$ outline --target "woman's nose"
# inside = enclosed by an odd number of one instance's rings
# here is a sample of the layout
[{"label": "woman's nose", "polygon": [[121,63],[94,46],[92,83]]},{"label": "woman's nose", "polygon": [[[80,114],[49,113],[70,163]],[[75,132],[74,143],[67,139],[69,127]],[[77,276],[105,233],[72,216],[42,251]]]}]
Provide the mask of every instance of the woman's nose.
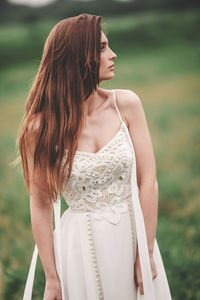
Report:
[{"label": "woman's nose", "polygon": [[117,56],[111,49],[111,55],[112,59],[116,59],[117,57]]},{"label": "woman's nose", "polygon": [[114,57],[115,60],[117,57],[117,56],[113,51]]}]

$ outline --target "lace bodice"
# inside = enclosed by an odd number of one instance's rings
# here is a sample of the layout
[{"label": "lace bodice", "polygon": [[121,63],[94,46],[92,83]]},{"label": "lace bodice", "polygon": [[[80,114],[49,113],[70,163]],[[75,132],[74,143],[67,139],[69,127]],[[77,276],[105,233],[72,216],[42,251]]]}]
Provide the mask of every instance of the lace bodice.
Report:
[{"label": "lace bodice", "polygon": [[[68,182],[64,184],[62,194],[69,207],[80,210],[87,211],[94,211],[117,204],[131,196],[131,186],[130,182],[131,178],[131,167],[133,162],[133,158],[129,142],[127,139],[125,124],[122,120],[120,114],[121,124],[120,128],[113,138],[103,147],[99,151],[95,153],[76,151],[73,162],[71,174]],[[121,210],[124,211],[124,206],[121,206]],[[119,210],[119,205],[115,207]],[[118,113],[119,113],[117,106],[116,106]]]},{"label": "lace bodice", "polygon": [[81,209],[85,211],[90,211],[115,204],[129,197],[131,192],[130,187],[130,182],[132,159],[131,150],[127,140],[126,141],[125,127],[124,122],[117,133],[108,145],[101,150],[104,150],[96,153],[76,152],[73,163],[72,170],[68,183],[63,186],[63,196],[68,205],[72,208]]}]

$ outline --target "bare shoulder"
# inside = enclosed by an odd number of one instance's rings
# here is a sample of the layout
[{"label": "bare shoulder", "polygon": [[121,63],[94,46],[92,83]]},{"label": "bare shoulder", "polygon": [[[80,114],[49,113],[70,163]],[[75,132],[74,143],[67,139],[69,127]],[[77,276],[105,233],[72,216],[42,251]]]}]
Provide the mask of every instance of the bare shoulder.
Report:
[{"label": "bare shoulder", "polygon": [[137,112],[139,106],[140,108],[142,105],[141,101],[139,97],[134,91],[130,90],[120,89],[116,89],[116,99],[117,105],[122,115],[127,122],[125,123],[129,123],[126,125],[129,125],[130,120],[133,116],[134,112]]},{"label": "bare shoulder", "polygon": [[131,106],[133,108],[139,104],[141,103],[141,101],[139,97],[136,93],[131,90],[119,89],[117,89],[116,92],[117,104],[123,109]]},{"label": "bare shoulder", "polygon": [[32,116],[27,126],[27,133],[26,137],[29,148],[30,149],[33,151],[36,145],[37,140],[39,132],[39,130],[41,123],[41,117],[42,119],[41,113],[37,113]]},{"label": "bare shoulder", "polygon": [[41,113],[36,113],[38,114],[34,114],[31,118],[28,125],[27,130],[28,128],[28,133],[31,134],[37,134],[37,133],[39,129],[41,124],[41,120],[42,116]]}]

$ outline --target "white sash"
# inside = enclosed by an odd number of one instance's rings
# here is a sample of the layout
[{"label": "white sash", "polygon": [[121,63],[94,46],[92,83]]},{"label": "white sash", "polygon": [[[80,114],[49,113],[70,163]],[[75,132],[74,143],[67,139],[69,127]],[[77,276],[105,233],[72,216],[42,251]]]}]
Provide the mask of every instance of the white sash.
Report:
[{"label": "white sash", "polygon": [[[171,300],[171,296],[162,260],[156,239],[155,238],[153,255],[157,270],[158,275],[153,281],[150,263],[150,259],[148,249],[147,239],[145,225],[143,215],[139,198],[138,193],[137,179],[136,168],[136,163],[133,162],[131,173],[131,185],[132,199],[132,203],[135,219],[136,230],[138,246],[139,255],[141,268],[143,283],[144,295],[140,295],[138,288],[137,300]],[[125,127],[128,139],[132,149],[133,155],[135,162],[135,153],[131,138],[128,129],[126,125]]]}]

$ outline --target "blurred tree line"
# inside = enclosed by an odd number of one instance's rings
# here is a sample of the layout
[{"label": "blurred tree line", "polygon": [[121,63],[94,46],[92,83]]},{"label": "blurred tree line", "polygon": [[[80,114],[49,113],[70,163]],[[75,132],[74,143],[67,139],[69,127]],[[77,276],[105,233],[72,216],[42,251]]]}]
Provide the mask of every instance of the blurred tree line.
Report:
[{"label": "blurred tree line", "polygon": [[0,23],[9,22],[21,22],[28,23],[40,20],[41,19],[50,19],[48,18],[60,19],[76,15],[83,12],[102,15],[118,15],[129,14],[135,12],[150,10],[181,10],[189,8],[199,7],[200,5],[199,0],[131,0],[125,2],[116,0],[95,0],[91,1],[65,0],[58,0],[42,7],[28,7],[30,6],[12,4],[6,0],[0,0]]},{"label": "blurred tree line", "polygon": [[[58,21],[69,16],[73,16],[84,12],[98,14],[103,16],[112,15],[129,17],[134,21],[134,14],[136,20],[137,12],[146,10],[150,15],[153,8],[152,20],[147,28],[140,17],[141,22],[137,22],[128,27],[123,27],[119,30],[112,30],[112,47],[116,50],[119,46],[119,42],[129,47],[133,47],[136,53],[138,46],[140,51],[141,47],[151,47],[155,48],[170,44],[175,44],[182,40],[181,42],[194,43],[198,43],[199,39],[198,29],[200,22],[198,15],[185,17],[180,14],[198,4],[195,0],[187,1],[183,0],[182,5],[178,6],[179,0],[138,0],[127,2],[121,2],[114,0],[100,0],[85,2],[71,0],[58,0],[53,3],[43,7],[35,8],[19,5],[14,5],[5,0],[0,0],[0,7],[1,32],[0,39],[0,70],[4,70],[9,66],[24,63],[31,61],[39,61],[44,43],[49,31]],[[44,28],[47,21],[47,28],[42,31],[42,25]],[[169,9],[169,16],[165,15]],[[158,17],[153,17],[155,13]],[[109,38],[109,33],[106,32]]]}]

